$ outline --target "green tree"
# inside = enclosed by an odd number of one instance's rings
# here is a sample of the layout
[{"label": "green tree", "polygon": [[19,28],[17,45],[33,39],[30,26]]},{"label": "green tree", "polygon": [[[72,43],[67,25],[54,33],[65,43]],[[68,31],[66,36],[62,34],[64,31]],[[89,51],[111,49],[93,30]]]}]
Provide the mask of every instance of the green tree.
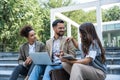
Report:
[{"label": "green tree", "polygon": [[[23,26],[27,24],[28,24],[32,25],[35,30],[37,34],[38,40],[41,40],[40,36],[44,35],[42,34],[39,35],[40,30],[41,31],[44,24],[44,22],[43,17],[44,17],[48,14],[49,14],[45,8],[43,12],[43,8],[41,8],[38,2],[36,1],[38,0],[1,0],[0,3],[0,43],[5,45],[1,47],[7,46],[5,47],[7,51],[8,48],[8,52],[10,50],[18,51],[18,47],[21,46],[19,45],[25,42],[25,39],[21,38],[19,35],[19,31],[21,28]],[[10,46],[12,45],[13,47]]]},{"label": "green tree", "polygon": [[[64,13],[64,15],[65,15],[71,19],[79,24],[83,23],[84,22],[89,22],[96,23],[96,10],[93,10],[85,12],[86,11],[80,10],[75,10],[77,11],[72,11]],[[103,22],[109,21],[113,21],[120,20],[120,7],[119,6],[115,6],[107,10],[102,10],[102,18]],[[76,28],[72,26],[72,36],[74,36],[77,40],[77,28]]]},{"label": "green tree", "polygon": [[[41,42],[45,42],[45,41],[50,38],[50,9],[52,8],[64,6],[68,4],[70,0],[64,0],[60,0],[60,3],[59,1],[55,2],[57,0],[49,0],[51,1],[47,3],[48,5],[49,6],[45,6],[45,4],[42,4],[38,3],[38,0],[0,0],[0,45],[3,45],[1,46],[0,47],[1,48],[5,47],[6,50],[4,51],[11,51],[9,50],[18,51],[19,46],[25,42],[25,39],[21,38],[20,34],[19,36],[19,31],[24,25],[28,24],[32,25],[35,30],[37,34],[38,40],[43,41]],[[63,1],[65,2],[63,3],[62,1]]]},{"label": "green tree", "polygon": [[39,1],[41,5],[47,8],[51,9],[52,8],[56,8],[70,5],[72,4],[72,0],[52,0],[46,1],[42,0],[44,1],[41,0]]},{"label": "green tree", "polygon": [[[91,22],[95,23],[96,21],[96,14],[95,10],[90,11],[86,12],[85,11],[81,9],[82,10],[77,10],[64,13],[64,15],[65,15],[71,19],[79,24],[83,23],[84,22]],[[72,36],[77,39],[78,32],[77,28],[72,26]]]},{"label": "green tree", "polygon": [[[32,25],[35,30],[37,34],[38,40],[44,42],[50,38],[50,9],[53,8],[61,7],[66,6],[74,4],[70,2],[73,0],[48,0],[50,1],[43,0],[43,3],[42,0],[39,0],[39,2],[38,4],[38,0],[0,0],[0,45],[3,44],[5,45],[0,46],[0,48],[5,47],[6,51],[11,51],[9,50],[18,51],[19,46],[25,42],[25,39],[21,38],[20,34],[19,36],[19,31],[24,25],[28,24]],[[69,17],[76,22],[80,24],[84,22],[91,22],[95,23],[96,21],[96,11],[94,10],[87,12],[86,12],[82,10],[75,10],[77,11],[72,11],[64,13],[62,13]],[[117,7],[117,6],[105,11],[104,9],[103,14],[103,21],[120,20],[120,7]],[[72,35],[76,37],[74,38],[77,38],[77,29],[74,27],[72,27]]]},{"label": "green tree", "polygon": [[120,6],[115,6],[107,10],[103,10],[103,16],[102,14],[103,18],[103,22],[109,21],[113,21],[120,20]]}]

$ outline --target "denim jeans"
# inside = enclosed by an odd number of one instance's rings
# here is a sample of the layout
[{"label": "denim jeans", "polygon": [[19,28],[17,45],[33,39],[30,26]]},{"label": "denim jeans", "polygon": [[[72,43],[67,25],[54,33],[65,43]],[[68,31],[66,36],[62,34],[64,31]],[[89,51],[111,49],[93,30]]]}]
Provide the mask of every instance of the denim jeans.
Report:
[{"label": "denim jeans", "polygon": [[50,80],[50,76],[49,73],[51,70],[60,69],[62,68],[62,64],[58,65],[51,65],[45,66],[39,65],[35,65],[32,71],[28,80],[39,80],[39,77],[43,74],[44,74],[43,77],[43,79],[41,80]]},{"label": "denim jeans", "polygon": [[35,65],[28,79],[29,80],[39,80],[39,77],[44,74],[44,73],[46,66],[44,65]]},{"label": "denim jeans", "polygon": [[44,73],[43,78],[42,80],[50,80],[50,77],[49,72],[52,70],[58,69],[62,69],[62,64],[58,65],[48,65],[46,68]]},{"label": "denim jeans", "polygon": [[[25,67],[22,65],[18,65],[18,67],[17,65],[11,75],[9,80],[17,80],[17,79],[19,75],[20,74],[24,76],[25,76],[29,73],[30,74],[32,70],[33,66],[31,68],[31,64],[29,67]],[[29,70],[30,70],[30,71],[29,72]]]}]

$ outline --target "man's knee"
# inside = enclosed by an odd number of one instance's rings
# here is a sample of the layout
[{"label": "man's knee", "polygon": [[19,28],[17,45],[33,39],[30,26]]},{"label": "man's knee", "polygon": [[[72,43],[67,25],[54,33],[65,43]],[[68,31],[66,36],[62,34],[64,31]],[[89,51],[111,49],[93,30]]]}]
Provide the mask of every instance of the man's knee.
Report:
[{"label": "man's knee", "polygon": [[53,67],[48,65],[45,70],[45,72],[48,72],[54,69]]}]

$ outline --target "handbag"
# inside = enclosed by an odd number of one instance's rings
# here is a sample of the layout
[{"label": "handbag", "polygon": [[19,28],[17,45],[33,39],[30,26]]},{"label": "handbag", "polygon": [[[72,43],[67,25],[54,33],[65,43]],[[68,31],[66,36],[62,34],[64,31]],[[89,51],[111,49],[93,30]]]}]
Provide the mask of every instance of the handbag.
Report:
[{"label": "handbag", "polygon": [[63,69],[57,69],[55,70],[51,70],[50,73],[51,80],[69,80],[69,76],[70,77],[68,73]]}]

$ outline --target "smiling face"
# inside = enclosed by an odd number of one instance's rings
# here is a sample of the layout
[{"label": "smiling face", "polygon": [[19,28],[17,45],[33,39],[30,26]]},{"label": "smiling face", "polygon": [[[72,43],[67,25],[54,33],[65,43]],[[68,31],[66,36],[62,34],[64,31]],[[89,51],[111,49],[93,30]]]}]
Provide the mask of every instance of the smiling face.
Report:
[{"label": "smiling face", "polygon": [[64,23],[57,23],[57,25],[53,28],[55,32],[58,36],[63,36],[65,31]]}]

